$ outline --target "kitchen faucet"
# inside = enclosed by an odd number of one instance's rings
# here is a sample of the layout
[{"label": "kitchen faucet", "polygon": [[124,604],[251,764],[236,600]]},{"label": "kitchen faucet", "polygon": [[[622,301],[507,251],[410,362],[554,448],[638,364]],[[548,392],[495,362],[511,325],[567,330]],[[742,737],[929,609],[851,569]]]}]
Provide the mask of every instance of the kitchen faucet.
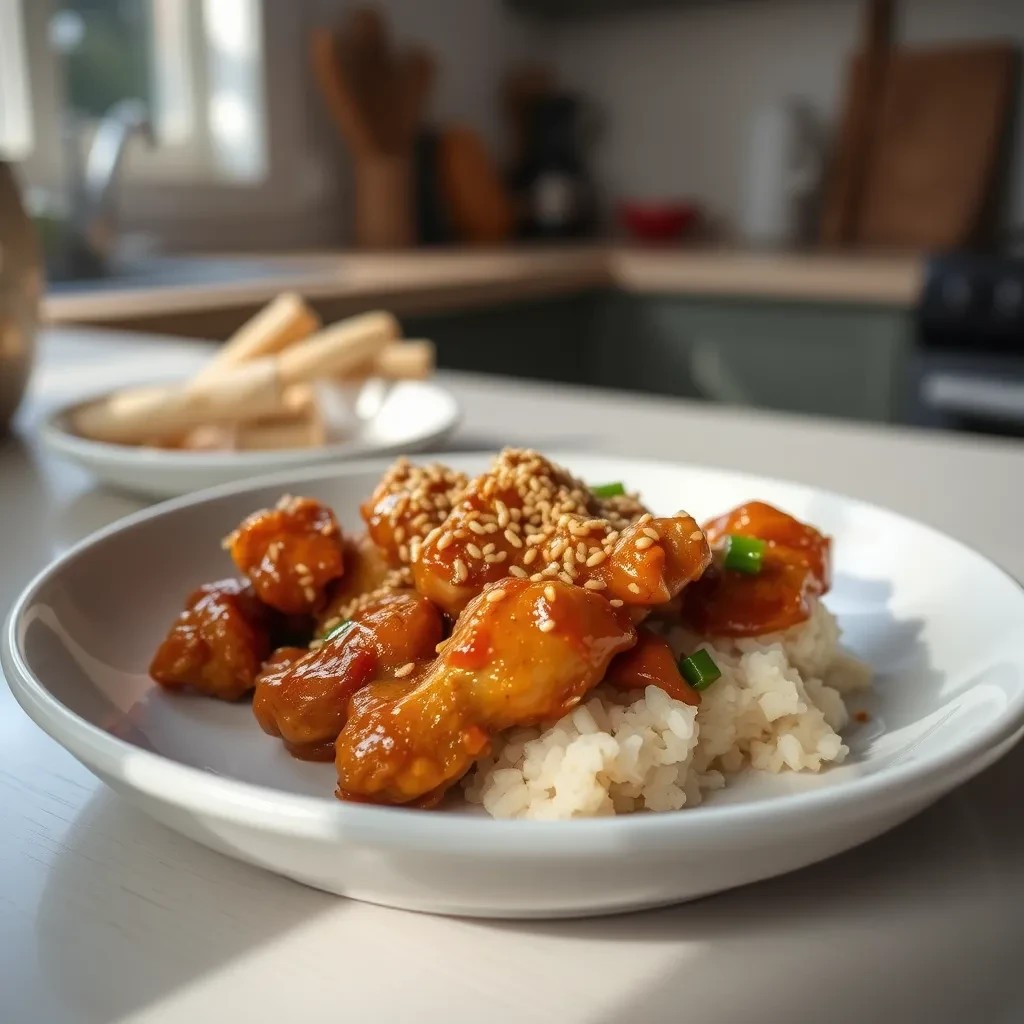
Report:
[{"label": "kitchen faucet", "polygon": [[70,206],[65,255],[69,277],[93,277],[103,275],[107,270],[117,242],[117,186],[128,143],[136,135],[141,135],[151,146],[154,142],[153,130],[145,105],[137,99],[126,99],[113,104],[98,124],[82,167],[79,125],[72,121],[65,139]]}]

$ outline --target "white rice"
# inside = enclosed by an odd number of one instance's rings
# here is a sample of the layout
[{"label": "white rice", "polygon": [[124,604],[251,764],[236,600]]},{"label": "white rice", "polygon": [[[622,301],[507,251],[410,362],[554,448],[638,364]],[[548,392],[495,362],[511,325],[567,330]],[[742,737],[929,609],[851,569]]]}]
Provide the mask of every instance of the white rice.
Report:
[{"label": "white rice", "polygon": [[816,603],[809,621],[784,632],[751,639],[702,639],[676,629],[668,638],[679,654],[706,648],[722,671],[722,677],[703,693],[699,709],[672,699],[652,685],[642,693],[624,694],[599,686],[586,702],[549,727],[513,730],[497,740],[491,753],[463,782],[466,797],[497,818],[564,819],[640,811],[669,811],[699,805],[705,791],[723,787],[729,774],[750,768],[775,772],[790,770],[818,772],[829,764],[839,764],[849,752],[839,733],[849,720],[842,694],[870,686],[870,668],[839,648],[839,625],[823,605]]}]

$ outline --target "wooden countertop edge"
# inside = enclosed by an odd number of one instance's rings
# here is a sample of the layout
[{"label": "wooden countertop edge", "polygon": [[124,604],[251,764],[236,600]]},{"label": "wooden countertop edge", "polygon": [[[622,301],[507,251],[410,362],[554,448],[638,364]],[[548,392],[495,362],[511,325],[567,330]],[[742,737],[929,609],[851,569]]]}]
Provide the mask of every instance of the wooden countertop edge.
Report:
[{"label": "wooden countertop edge", "polygon": [[[49,295],[44,298],[43,319],[50,324],[130,321],[259,305],[283,290],[297,290],[310,299],[361,309],[380,304],[398,313],[440,312],[607,287],[631,293],[749,297],[775,300],[911,307],[921,292],[925,261],[919,256],[878,256],[798,254],[756,254],[721,251],[649,250],[609,246],[552,250],[507,250],[378,254],[324,254],[318,258],[337,263],[333,268],[302,272],[302,257],[296,257],[296,272],[231,284],[140,287],[115,291]],[[286,264],[289,257],[267,257]]]}]

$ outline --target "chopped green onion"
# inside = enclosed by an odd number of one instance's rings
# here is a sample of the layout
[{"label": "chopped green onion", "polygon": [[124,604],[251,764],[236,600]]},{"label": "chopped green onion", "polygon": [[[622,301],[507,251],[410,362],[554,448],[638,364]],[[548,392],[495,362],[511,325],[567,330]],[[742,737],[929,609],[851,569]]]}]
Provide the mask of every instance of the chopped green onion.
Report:
[{"label": "chopped green onion", "polygon": [[761,572],[766,544],[764,540],[754,537],[736,534],[729,534],[727,540],[724,563],[726,568],[753,575]]},{"label": "chopped green onion", "polygon": [[682,676],[690,686],[699,691],[706,689],[721,676],[721,671],[706,650],[700,649],[690,656],[680,660],[679,667]]},{"label": "chopped green onion", "polygon": [[323,639],[325,642],[344,632],[346,632],[355,625],[354,620],[346,619],[323,635]]},{"label": "chopped green onion", "polygon": [[591,490],[594,496],[600,498],[607,498],[624,495],[626,493],[625,488],[622,482],[612,482],[591,487]]}]

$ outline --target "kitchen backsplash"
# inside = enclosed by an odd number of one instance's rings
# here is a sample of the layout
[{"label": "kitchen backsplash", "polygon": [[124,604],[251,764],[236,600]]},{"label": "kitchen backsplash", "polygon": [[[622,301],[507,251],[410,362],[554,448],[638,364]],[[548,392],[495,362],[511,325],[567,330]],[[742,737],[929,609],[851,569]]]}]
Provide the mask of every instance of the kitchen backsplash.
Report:
[{"label": "kitchen backsplash", "polygon": [[[857,46],[863,5],[855,0],[763,0],[677,7],[612,17],[568,21],[543,30],[543,48],[568,84],[595,98],[605,111],[605,132],[595,155],[595,170],[610,195],[695,196],[725,223],[735,223],[742,201],[742,171],[752,119],[760,104],[793,96],[811,103],[828,130],[836,121],[843,88],[846,55]],[[1024,45],[1024,3],[1019,0],[900,0],[896,33],[899,43],[921,44],[1001,38]],[[1017,129],[1010,175],[1000,219],[1005,225],[1024,222],[1024,133]]]}]

